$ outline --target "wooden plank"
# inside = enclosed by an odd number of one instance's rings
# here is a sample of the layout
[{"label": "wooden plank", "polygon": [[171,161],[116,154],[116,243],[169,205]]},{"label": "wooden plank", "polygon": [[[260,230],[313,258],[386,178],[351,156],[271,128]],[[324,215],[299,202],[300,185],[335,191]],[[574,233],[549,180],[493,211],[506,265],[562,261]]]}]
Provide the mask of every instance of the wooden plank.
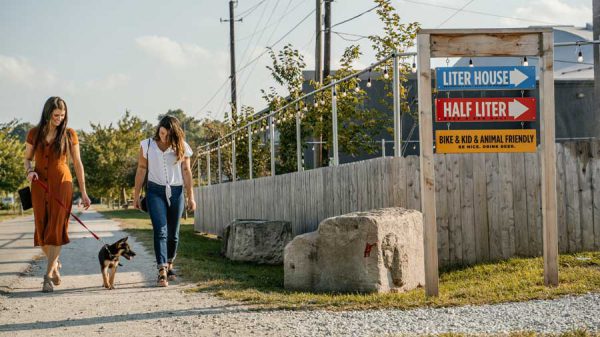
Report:
[{"label": "wooden plank", "polygon": [[485,154],[481,153],[473,154],[473,169],[474,191],[474,220],[476,236],[475,241],[476,249],[478,258],[477,262],[485,261],[489,261],[490,257],[489,252],[489,238],[488,215],[487,200],[486,167]]},{"label": "wooden plank", "polygon": [[368,191],[367,170],[367,166],[365,162],[360,162],[362,163],[357,164],[357,192],[358,210],[360,211],[364,211],[368,210],[369,205],[368,204]]},{"label": "wooden plank", "polygon": [[515,254],[519,256],[526,256],[529,254],[529,250],[527,226],[527,201],[526,196],[525,161],[525,157],[523,153],[514,153],[511,158],[512,162],[512,175],[513,183],[512,187],[513,207],[515,243]]},{"label": "wooden plank", "polygon": [[465,154],[459,156],[460,186],[460,191],[461,195],[460,200],[462,212],[461,213],[461,226],[462,252],[462,259],[463,263],[472,264],[477,261],[475,241],[476,236],[474,222],[474,187],[473,164],[473,154]]},{"label": "wooden plank", "polygon": [[510,33],[490,33],[470,34],[466,35],[462,34],[446,34],[442,35],[434,34],[431,37],[431,53],[432,57],[440,57],[499,56],[535,56],[539,55],[540,49],[540,34],[537,32],[525,34],[521,33],[516,34]]},{"label": "wooden plank", "polygon": [[440,154],[435,155],[436,178],[435,182],[436,204],[436,218],[438,242],[438,260],[441,266],[448,266],[450,262],[449,240],[447,194],[446,177],[446,160],[445,162],[446,155]]},{"label": "wooden plank", "polygon": [[541,249],[541,237],[538,236],[538,229],[541,225],[541,214],[540,210],[541,206],[540,193],[540,170],[535,169],[539,167],[538,153],[526,153],[525,155],[527,202],[527,220],[529,244],[529,256],[540,256],[542,252]]},{"label": "wooden plank", "polygon": [[348,165],[349,169],[348,173],[349,187],[350,209],[351,212],[355,212],[359,210],[358,205],[358,181],[357,166],[354,164]]},{"label": "wooden plank", "polygon": [[542,172],[541,177],[543,225],[544,261],[544,281],[547,286],[558,286],[558,237],[557,220],[556,163],[555,126],[554,67],[554,43],[553,32],[543,32],[542,37],[542,50],[543,54],[540,60],[540,75],[539,79],[540,109],[541,160]]},{"label": "wooden plank", "polygon": [[558,233],[559,237],[558,241],[559,245],[559,251],[564,253],[568,252],[567,218],[566,182],[565,169],[564,145],[561,143],[557,143],[557,217]]},{"label": "wooden plank", "polygon": [[502,258],[501,237],[501,211],[500,206],[501,192],[499,166],[499,159],[497,153],[485,153],[486,169],[486,183],[487,203],[488,213],[489,235],[489,240],[490,260],[497,260]]},{"label": "wooden plank", "polygon": [[382,199],[382,205],[381,207],[385,208],[392,207],[392,201],[391,203],[392,198],[391,193],[392,192],[391,185],[391,173],[392,175],[391,166],[391,158],[382,158],[381,162],[382,176],[381,175],[382,183],[381,195]]},{"label": "wooden plank", "polygon": [[576,146],[578,157],[578,170],[580,189],[581,230],[582,234],[582,249],[587,251],[594,250],[593,206],[592,193],[592,179],[591,156],[591,151],[589,142],[585,141],[579,141]]},{"label": "wooden plank", "polygon": [[449,242],[450,264],[463,264],[463,247],[462,240],[461,217],[461,185],[460,176],[461,174],[459,162],[460,154],[448,154],[446,157],[446,174],[448,218]]},{"label": "wooden plank", "polygon": [[592,161],[591,168],[592,172],[593,208],[594,232],[595,242],[594,249],[600,249],[600,141],[592,141],[591,144]]},{"label": "wooden plank", "polygon": [[567,229],[569,240],[569,252],[578,252],[581,248],[581,223],[580,200],[577,158],[576,144],[571,142],[565,144],[565,164],[567,207]]},{"label": "wooden plank", "polygon": [[419,157],[415,156],[406,157],[407,161],[407,165],[406,169],[407,175],[407,208],[412,209],[421,210],[422,204],[421,206],[419,198],[420,196],[420,178],[419,161]]},{"label": "wooden plank", "polygon": [[421,189],[420,198],[422,202],[421,209],[423,214],[424,236],[425,286],[427,296],[437,296],[439,291],[438,286],[439,279],[438,268],[437,245],[437,228],[435,223],[436,219],[435,198],[435,173],[433,153],[432,97],[431,88],[430,47],[430,35],[422,34],[417,34],[418,62],[418,80],[419,122],[420,154],[420,187]]},{"label": "wooden plank", "polygon": [[500,193],[500,215],[502,258],[507,259],[515,254],[514,206],[513,199],[512,167],[511,154],[509,153],[499,153]]},{"label": "wooden plank", "polygon": [[398,176],[397,181],[397,205],[402,206],[400,207],[408,208],[408,185],[407,180],[408,182],[408,157],[400,157],[398,159],[397,172]]}]

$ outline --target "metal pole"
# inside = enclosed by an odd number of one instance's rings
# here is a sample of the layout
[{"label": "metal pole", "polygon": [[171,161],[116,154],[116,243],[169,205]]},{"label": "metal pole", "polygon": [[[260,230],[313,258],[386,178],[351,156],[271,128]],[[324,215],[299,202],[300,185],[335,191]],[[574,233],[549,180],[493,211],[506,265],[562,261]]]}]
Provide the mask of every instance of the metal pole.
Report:
[{"label": "metal pole", "polygon": [[222,173],[221,154],[221,146],[220,139],[217,143],[218,161],[218,175],[219,183],[222,183]]},{"label": "metal pole", "polygon": [[301,142],[301,120],[300,115],[301,113],[297,105],[296,120],[296,140],[297,162],[297,172],[301,172],[303,167],[302,163]]},{"label": "metal pole", "polygon": [[393,59],[393,107],[394,129],[394,157],[401,157],[401,120],[400,97],[399,86],[400,84],[399,75],[398,54],[396,50]]},{"label": "metal pole", "polygon": [[251,125],[249,125],[248,128],[248,149],[249,169],[249,179],[253,179],[253,165],[252,146],[252,132]]},{"label": "metal pole", "polygon": [[197,157],[198,167],[198,185],[200,188],[201,184],[201,158],[200,153]]},{"label": "metal pole", "polygon": [[381,139],[381,147],[382,157],[386,157],[385,139]]},{"label": "metal pole", "polygon": [[210,147],[208,147],[207,152],[207,176],[208,184],[210,187],[211,183],[211,156]]},{"label": "metal pole", "polygon": [[338,131],[337,108],[337,100],[335,86],[332,86],[332,115],[333,137],[333,166],[339,165],[338,139]]},{"label": "metal pole", "polygon": [[274,176],[276,175],[275,168],[275,139],[274,141],[275,134],[273,118],[273,116],[270,116],[269,119],[270,142],[270,147],[271,167],[271,175]]},{"label": "metal pole", "polygon": [[235,134],[233,134],[232,137],[232,181],[236,182],[235,181],[237,180],[236,171],[236,149],[235,138]]}]

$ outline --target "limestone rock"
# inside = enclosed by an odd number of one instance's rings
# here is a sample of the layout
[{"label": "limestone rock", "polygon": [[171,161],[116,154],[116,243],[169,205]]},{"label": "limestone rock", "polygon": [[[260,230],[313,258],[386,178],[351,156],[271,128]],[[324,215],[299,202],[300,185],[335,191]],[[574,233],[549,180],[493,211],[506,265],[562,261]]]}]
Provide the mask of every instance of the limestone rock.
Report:
[{"label": "limestone rock", "polygon": [[283,253],[285,245],[290,242],[292,235],[291,224],[286,221],[274,221],[250,219],[237,219],[227,226],[224,231],[222,253],[228,258],[235,261],[242,261],[255,262],[261,264],[279,264],[283,263]]},{"label": "limestone rock", "polygon": [[285,249],[284,268],[284,284],[286,289],[323,292],[396,292],[410,290],[424,284],[424,260],[422,215],[419,211],[400,208],[388,208],[362,212],[357,212],[326,219],[320,223],[317,231],[295,237]]}]

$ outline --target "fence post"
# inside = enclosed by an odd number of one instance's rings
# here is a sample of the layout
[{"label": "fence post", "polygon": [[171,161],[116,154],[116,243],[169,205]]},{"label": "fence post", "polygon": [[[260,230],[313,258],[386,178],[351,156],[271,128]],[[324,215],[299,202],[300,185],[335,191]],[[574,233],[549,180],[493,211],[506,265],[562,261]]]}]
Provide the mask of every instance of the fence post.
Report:
[{"label": "fence post", "polygon": [[198,187],[202,186],[201,185],[201,164],[202,158],[201,160],[201,155],[199,152],[197,157],[198,169]]},{"label": "fence post", "polygon": [[275,139],[274,141],[275,134],[273,118],[273,116],[269,116],[268,123],[269,121],[270,142],[270,148],[271,168],[271,175],[274,176],[276,175],[275,168]]},{"label": "fence post", "polygon": [[237,179],[236,166],[236,145],[235,140],[236,142],[235,134],[235,132],[232,136],[232,180],[234,183]]},{"label": "fence post", "polygon": [[207,148],[207,178],[208,184],[210,187],[211,183],[211,162],[210,164],[211,158],[211,150],[209,145]]},{"label": "fence post", "polygon": [[248,125],[248,149],[249,169],[249,179],[253,179],[253,165],[252,146],[252,132],[251,125]]},{"label": "fence post", "polygon": [[381,147],[382,157],[386,157],[385,139],[381,139]]},{"label": "fence post", "polygon": [[400,97],[400,92],[399,88],[400,84],[399,73],[398,56],[398,52],[395,50],[393,60],[393,107],[394,129],[394,156],[397,157],[401,156],[401,131],[402,125],[401,120]]},{"label": "fence post", "polygon": [[222,183],[222,175],[221,156],[221,144],[220,140],[218,140],[217,145],[218,163],[218,175],[219,183]]},{"label": "fence post", "polygon": [[335,85],[332,85],[332,115],[333,137],[333,166],[339,165],[339,160],[338,139],[338,132],[337,109],[337,101]]},{"label": "fence post", "polygon": [[296,140],[297,162],[297,170],[298,172],[302,171],[302,166],[301,141],[301,121],[300,116],[301,112],[298,107],[298,105],[297,104],[296,113]]}]

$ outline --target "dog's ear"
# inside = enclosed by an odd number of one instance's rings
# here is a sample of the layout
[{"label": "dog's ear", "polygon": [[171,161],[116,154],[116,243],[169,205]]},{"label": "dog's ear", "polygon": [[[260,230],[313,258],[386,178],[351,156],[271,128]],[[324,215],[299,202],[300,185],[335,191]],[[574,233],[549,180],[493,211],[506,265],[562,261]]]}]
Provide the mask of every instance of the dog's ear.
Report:
[{"label": "dog's ear", "polygon": [[122,243],[123,243],[127,242],[128,238],[128,237],[128,236],[121,239],[117,242]]}]

